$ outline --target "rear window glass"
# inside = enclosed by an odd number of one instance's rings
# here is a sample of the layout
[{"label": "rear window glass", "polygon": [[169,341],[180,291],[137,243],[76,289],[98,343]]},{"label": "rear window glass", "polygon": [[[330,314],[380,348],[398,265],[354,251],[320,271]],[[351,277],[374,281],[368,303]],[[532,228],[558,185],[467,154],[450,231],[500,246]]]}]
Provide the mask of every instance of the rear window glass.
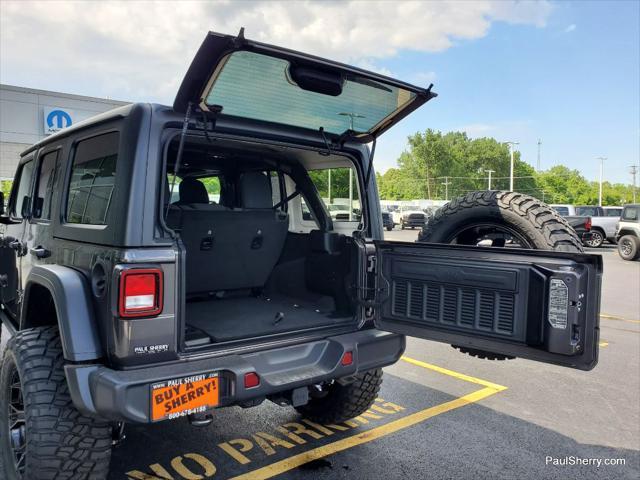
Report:
[{"label": "rear window glass", "polygon": [[119,136],[118,132],[113,132],[78,142],[73,162],[68,193],[66,219],[68,223],[100,225],[105,225],[114,190]]},{"label": "rear window glass", "polygon": [[553,207],[559,215],[564,216],[568,216],[569,212],[568,208],[566,207]]},{"label": "rear window glass", "polygon": [[302,127],[317,130],[322,127],[329,132],[339,134],[349,130],[361,133],[369,131],[376,125],[403,108],[415,98],[416,94],[406,90],[353,75],[346,78],[340,95],[334,96],[303,90],[290,78],[288,61],[247,51],[239,51],[231,54],[226,58],[205,99],[206,105],[221,105],[223,114]]},{"label": "rear window glass", "polygon": [[631,207],[632,206],[628,207],[625,207],[625,208],[622,215],[622,219],[624,220],[628,220],[635,221],[639,219],[640,209],[640,207],[635,206]]},{"label": "rear window glass", "polygon": [[576,207],[576,214],[579,216],[599,216],[600,213],[597,207]]}]

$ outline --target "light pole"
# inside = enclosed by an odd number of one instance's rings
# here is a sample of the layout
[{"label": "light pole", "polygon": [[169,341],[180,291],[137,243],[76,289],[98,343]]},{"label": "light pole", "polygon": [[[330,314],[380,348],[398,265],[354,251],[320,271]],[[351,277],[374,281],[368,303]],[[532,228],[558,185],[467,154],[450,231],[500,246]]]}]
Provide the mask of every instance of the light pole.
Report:
[{"label": "light pole", "polygon": [[596,157],[596,159],[600,161],[599,176],[599,197],[598,206],[602,206],[603,183],[603,164],[604,160],[607,160],[607,157]]},{"label": "light pole", "polygon": [[445,182],[442,182],[443,185],[445,185],[445,201],[448,201],[448,186],[452,183],[448,181],[448,177],[449,176],[445,177]]},{"label": "light pole", "polygon": [[541,169],[541,146],[542,144],[541,139],[538,139],[537,146],[538,146],[537,155],[537,171],[539,172]]},{"label": "light pole", "polygon": [[486,173],[488,173],[488,190],[491,190],[491,181],[492,173],[496,172],[493,170],[485,170]]},{"label": "light pole", "polygon": [[633,203],[636,203],[636,176],[638,172],[637,166],[636,165],[632,165],[631,167],[630,165],[630,172],[632,176],[633,181],[632,186]]},{"label": "light pole", "polygon": [[510,191],[514,191],[514,145],[519,145],[519,143],[510,141],[506,142],[510,147]]}]

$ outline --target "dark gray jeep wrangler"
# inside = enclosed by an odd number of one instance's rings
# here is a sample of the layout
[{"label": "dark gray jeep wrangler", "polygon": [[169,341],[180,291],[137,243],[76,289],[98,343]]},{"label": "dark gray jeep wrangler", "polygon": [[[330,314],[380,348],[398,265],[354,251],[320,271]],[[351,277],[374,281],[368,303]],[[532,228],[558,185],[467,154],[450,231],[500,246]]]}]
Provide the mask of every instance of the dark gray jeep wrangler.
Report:
[{"label": "dark gray jeep wrangler", "polygon": [[[545,246],[558,251],[383,241],[383,227],[372,161],[377,137],[435,95],[432,91],[342,64],[245,39],[242,34],[236,37],[209,33],[190,66],[172,107],[137,103],[97,116],[49,137],[23,152],[7,208],[0,218],[0,315],[6,342],[0,377],[0,457],[8,479],[106,478],[111,449],[125,422],[152,423],[183,417],[200,426],[215,418],[215,409],[232,405],[254,407],[266,399],[294,407],[303,415],[320,423],[339,422],[364,412],[373,403],[383,378],[381,368],[398,361],[405,347],[405,335],[450,343],[469,353],[494,358],[521,357],[589,371],[597,362],[601,257],[582,254],[580,244],[568,225],[537,200],[515,193],[487,192],[452,202],[436,223],[474,207],[487,226],[507,211]],[[343,213],[332,218],[331,204]]]}]

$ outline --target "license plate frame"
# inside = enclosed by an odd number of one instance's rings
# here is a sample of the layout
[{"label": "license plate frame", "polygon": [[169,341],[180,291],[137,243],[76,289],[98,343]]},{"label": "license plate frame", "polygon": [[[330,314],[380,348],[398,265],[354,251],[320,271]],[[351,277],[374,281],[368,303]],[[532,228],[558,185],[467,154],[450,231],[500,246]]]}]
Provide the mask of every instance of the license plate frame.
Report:
[{"label": "license plate frame", "polygon": [[220,400],[220,377],[217,371],[193,375],[187,377],[173,378],[151,384],[149,388],[150,410],[150,417],[152,422],[175,419],[196,413],[201,413],[211,408],[218,407]]}]

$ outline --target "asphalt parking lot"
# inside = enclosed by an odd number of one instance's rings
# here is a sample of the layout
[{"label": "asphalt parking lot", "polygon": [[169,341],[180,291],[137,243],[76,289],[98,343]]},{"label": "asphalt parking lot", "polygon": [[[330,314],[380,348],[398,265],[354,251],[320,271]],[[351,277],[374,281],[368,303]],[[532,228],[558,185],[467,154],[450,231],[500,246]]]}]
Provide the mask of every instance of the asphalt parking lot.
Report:
[{"label": "asphalt parking lot", "polygon": [[[605,274],[603,285],[600,364],[592,372],[583,372],[522,360],[495,362],[468,357],[443,344],[409,338],[404,360],[387,369],[379,400],[367,414],[346,424],[327,426],[311,424],[292,410],[267,403],[247,411],[236,407],[219,411],[211,426],[197,430],[180,419],[168,425],[129,428],[127,441],[114,452],[111,479],[124,479],[281,478],[296,479],[311,476],[318,478],[520,478],[636,478],[640,477],[640,262],[622,262],[613,246],[596,250],[604,256]],[[413,241],[418,231],[392,231],[387,239]]]},{"label": "asphalt parking lot", "polygon": [[[584,372],[521,360],[495,362],[467,357],[447,345],[409,338],[405,357],[397,364],[386,369],[379,400],[365,415],[341,425],[318,425],[300,417],[294,410],[266,402],[259,407],[243,410],[237,407],[217,410],[213,424],[205,428],[193,428],[184,419],[151,426],[128,426],[126,441],[113,452],[111,480],[133,480],[231,478],[251,479],[268,478],[298,479],[303,477],[364,479],[427,478],[624,478],[637,479],[640,475],[640,262],[622,262],[613,246],[596,250],[604,257],[605,270],[602,307],[600,364],[591,372]],[[388,232],[388,239],[413,241],[418,231]]]}]

